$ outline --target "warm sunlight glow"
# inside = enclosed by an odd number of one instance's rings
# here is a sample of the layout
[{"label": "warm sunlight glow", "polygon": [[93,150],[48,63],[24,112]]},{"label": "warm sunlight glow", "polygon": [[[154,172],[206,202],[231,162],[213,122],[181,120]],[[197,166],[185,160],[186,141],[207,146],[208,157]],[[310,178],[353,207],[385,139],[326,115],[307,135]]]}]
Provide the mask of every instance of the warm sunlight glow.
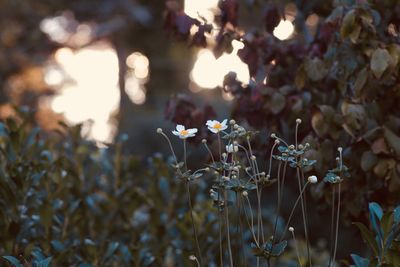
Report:
[{"label": "warm sunlight glow", "polygon": [[207,49],[203,49],[198,52],[197,59],[191,73],[191,77],[192,81],[198,85],[199,87],[211,89],[223,85],[223,80],[226,74],[230,72],[236,72],[238,80],[244,83],[248,83],[250,78],[249,73],[248,66],[240,60],[240,59],[237,55],[238,50],[243,47],[243,43],[235,40],[232,43],[234,48],[231,54],[224,53],[220,58],[216,59],[211,51]]},{"label": "warm sunlight glow", "polygon": [[[55,56],[56,61],[68,79],[57,91],[58,94],[52,99],[51,104],[52,109],[56,112],[64,115],[68,123],[72,124],[83,123],[91,125],[86,128],[85,136],[100,142],[112,142],[115,125],[111,123],[112,115],[119,107],[120,93],[118,87],[118,59],[115,51],[109,44],[101,42],[75,51],[68,48],[62,48],[56,51]],[[50,68],[45,74],[50,83],[56,83],[60,79],[59,74]]]},{"label": "warm sunlight glow", "polygon": [[210,23],[214,21],[214,14],[213,10],[217,7],[219,0],[185,0],[184,3],[184,12],[191,17],[199,19],[204,18]]},{"label": "warm sunlight glow", "polygon": [[274,30],[273,32],[274,36],[281,40],[285,40],[289,38],[293,33],[294,31],[294,27],[291,21],[287,19],[288,20],[281,20],[279,24]]}]

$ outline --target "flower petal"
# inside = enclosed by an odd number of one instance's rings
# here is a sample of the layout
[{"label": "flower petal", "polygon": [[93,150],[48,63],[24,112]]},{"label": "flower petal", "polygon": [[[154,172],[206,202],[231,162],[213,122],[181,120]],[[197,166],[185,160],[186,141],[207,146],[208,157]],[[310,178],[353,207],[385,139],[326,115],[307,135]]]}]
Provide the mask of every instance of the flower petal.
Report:
[{"label": "flower petal", "polygon": [[207,126],[212,126],[214,124],[212,120],[207,120],[206,125]]},{"label": "flower petal", "polygon": [[180,133],[174,130],[175,131],[172,131],[173,134],[177,136],[180,136]]},{"label": "flower petal", "polygon": [[227,119],[224,119],[221,123],[222,126],[223,124],[224,128],[227,124]]},{"label": "flower petal", "polygon": [[179,123],[176,127],[176,130],[179,132],[183,130],[185,130],[185,127],[183,125],[179,125]]},{"label": "flower petal", "polygon": [[220,132],[216,129],[212,127],[208,127],[209,130],[213,133],[217,133]]},{"label": "flower petal", "polygon": [[197,128],[193,128],[191,129],[187,129],[187,130],[189,134],[194,134],[198,132],[198,129]]}]

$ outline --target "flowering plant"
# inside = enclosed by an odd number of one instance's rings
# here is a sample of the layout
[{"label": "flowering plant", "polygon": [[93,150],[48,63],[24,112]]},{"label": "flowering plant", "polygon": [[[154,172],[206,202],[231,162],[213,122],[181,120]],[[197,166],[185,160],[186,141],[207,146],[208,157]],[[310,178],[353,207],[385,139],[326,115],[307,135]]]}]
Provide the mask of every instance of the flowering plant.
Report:
[{"label": "flowering plant", "polygon": [[[156,131],[167,140],[174,158],[176,174],[185,184],[193,231],[194,242],[196,247],[196,254],[189,257],[200,266],[206,266],[199,241],[198,225],[194,219],[195,215],[191,198],[190,184],[199,179],[206,180],[213,178],[209,192],[218,216],[219,248],[218,255],[220,266],[225,266],[224,262],[228,262],[229,266],[233,266],[236,261],[246,264],[247,260],[245,242],[248,240],[258,267],[264,259],[269,267],[272,262],[276,262],[288,246],[288,241],[286,236],[288,229],[296,241],[294,227],[290,225],[296,208],[300,204],[302,215],[302,221],[307,250],[305,264],[312,266],[313,259],[308,229],[308,214],[305,193],[308,186],[318,182],[317,176],[311,175],[306,179],[305,173],[310,171],[317,160],[307,159],[307,153],[310,148],[310,143],[299,144],[297,134],[301,119],[296,119],[295,136],[295,143],[290,145],[275,134],[270,135],[274,141],[271,149],[266,171],[261,170],[260,163],[252,147],[252,139],[257,133],[246,129],[232,120],[225,119],[221,122],[214,120],[208,120],[206,126],[211,133],[215,135],[216,147],[205,139],[201,140],[209,157],[209,162],[205,163],[203,168],[193,171],[188,167],[186,138],[194,137],[198,129],[187,129],[179,124],[172,133],[183,140],[183,161],[179,162],[174,148],[168,136],[160,128]],[[285,181],[289,171],[286,167],[290,167],[294,170],[298,185],[298,196],[293,205],[283,230],[278,225],[279,218],[283,215],[282,210],[282,203],[285,193]],[[343,180],[342,176],[345,169],[341,155],[343,149],[339,148],[340,156],[338,160],[339,166],[338,172],[335,176],[340,177],[333,186],[339,186],[338,193],[332,192],[338,195],[337,211],[332,206],[336,220],[332,220],[332,251],[330,259],[325,260],[331,266],[335,261],[338,236],[338,228],[340,212],[340,184]],[[274,218],[270,229],[265,226],[263,193],[276,184],[277,196]],[[237,255],[233,253],[233,247],[240,247],[243,253]],[[232,230],[235,226],[241,234],[234,239]],[[299,254],[295,240],[298,261],[301,266],[304,262]],[[324,178],[325,182],[330,183],[330,179]],[[249,232],[249,237],[245,237],[245,232]],[[272,169],[277,165],[277,171]],[[326,177],[331,177],[329,171]]]}]

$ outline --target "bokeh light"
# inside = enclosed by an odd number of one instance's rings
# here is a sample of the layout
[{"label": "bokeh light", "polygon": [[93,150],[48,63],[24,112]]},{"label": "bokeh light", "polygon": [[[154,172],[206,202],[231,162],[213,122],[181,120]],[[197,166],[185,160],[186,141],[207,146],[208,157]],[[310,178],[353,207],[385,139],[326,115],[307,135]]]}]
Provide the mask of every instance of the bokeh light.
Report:
[{"label": "bokeh light", "polygon": [[191,80],[197,85],[202,88],[208,89],[212,89],[218,86],[222,86],[225,75],[231,72],[236,72],[238,80],[245,84],[247,84],[250,80],[248,66],[244,63],[241,60],[237,55],[237,51],[243,47],[243,43],[235,40],[232,42],[233,50],[230,54],[224,53],[220,58],[216,59],[212,52],[208,49],[203,49],[198,52],[196,61],[193,68],[191,72]]},{"label": "bokeh light", "polygon": [[139,105],[144,103],[146,99],[146,91],[145,84],[147,83],[149,76],[149,59],[143,54],[139,52],[135,52],[130,55],[126,58],[126,63],[129,69],[126,74],[125,79],[125,91],[130,99],[133,103]]},{"label": "bokeh light", "polygon": [[219,0],[185,0],[184,3],[184,12],[189,16],[195,18],[200,19],[204,18],[205,19],[210,23],[214,21],[214,13],[215,13],[214,9],[217,7]]},{"label": "bokeh light", "polygon": [[292,22],[288,19],[284,20],[281,20],[277,27],[275,28],[273,32],[274,36],[281,40],[285,40],[289,38],[290,38],[294,31],[294,27]]},{"label": "bokeh light", "polygon": [[58,71],[56,67],[45,69],[45,80],[50,82],[49,84],[59,82],[61,72],[65,73],[64,82],[57,90],[55,95],[51,101],[51,107],[55,112],[63,114],[67,122],[71,125],[81,123],[85,123],[85,136],[100,142],[111,142],[114,134],[116,125],[113,123],[112,114],[118,110],[120,98],[120,92],[118,86],[118,59],[115,51],[108,43],[102,42],[98,42],[86,47],[75,51],[69,48],[62,48],[57,50],[55,54],[55,60],[59,67],[63,71]]}]

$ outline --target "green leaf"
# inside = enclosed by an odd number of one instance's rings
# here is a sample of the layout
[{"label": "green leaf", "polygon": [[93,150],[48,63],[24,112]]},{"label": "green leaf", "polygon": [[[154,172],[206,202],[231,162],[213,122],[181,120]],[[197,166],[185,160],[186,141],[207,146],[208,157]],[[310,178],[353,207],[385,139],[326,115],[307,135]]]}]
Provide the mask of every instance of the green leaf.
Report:
[{"label": "green leaf", "polygon": [[374,237],[371,231],[368,230],[366,226],[359,222],[354,222],[353,224],[357,226],[359,229],[365,242],[367,242],[373,251],[373,252],[376,256],[380,254],[379,253],[378,246]]},{"label": "green leaf", "polygon": [[12,264],[13,264],[14,267],[23,267],[23,264],[16,258],[12,256],[3,256],[3,258],[10,262]]},{"label": "green leaf", "polygon": [[370,262],[369,260],[361,257],[355,254],[351,254],[351,258],[352,258],[354,262],[356,267],[368,267]]},{"label": "green leaf", "polygon": [[368,71],[366,67],[365,67],[358,73],[357,78],[355,82],[354,87],[355,95],[360,98],[362,90],[366,83],[368,78]]},{"label": "green leaf", "polygon": [[377,164],[378,160],[377,156],[371,151],[366,151],[362,154],[361,161],[361,166],[362,170],[366,172],[369,171]]},{"label": "green leaf", "polygon": [[394,218],[394,220],[396,223],[400,223],[400,206],[397,206],[394,210],[393,214]]},{"label": "green leaf", "polygon": [[374,202],[370,202],[369,205],[370,220],[372,225],[373,229],[379,238],[380,239],[380,243],[383,239],[383,235],[382,231],[380,227],[380,220],[382,219],[383,215],[383,211],[379,204],[378,204]]},{"label": "green leaf", "polygon": [[393,214],[392,212],[388,212],[384,214],[381,220],[381,228],[383,232],[384,239],[386,239],[389,233],[392,228],[393,222]]},{"label": "green leaf", "polygon": [[37,262],[36,267],[48,267],[52,259],[52,257],[49,257],[45,259]]},{"label": "green leaf", "polygon": [[376,78],[380,79],[382,75],[389,65],[391,61],[391,57],[388,51],[385,49],[377,48],[373,53],[371,58],[370,67]]},{"label": "green leaf", "polygon": [[272,249],[270,253],[272,256],[277,257],[281,255],[284,251],[287,245],[287,241],[285,240],[277,244],[273,245]]},{"label": "green leaf", "polygon": [[306,59],[305,64],[305,70],[309,78],[314,82],[322,80],[328,73],[328,68],[326,67],[324,62],[320,59],[316,57],[312,59]]},{"label": "green leaf", "polygon": [[342,25],[340,31],[340,35],[343,39],[347,37],[348,37],[349,34],[351,34],[354,28],[356,20],[356,16],[355,11],[354,9],[347,12],[342,21]]},{"label": "green leaf", "polygon": [[117,242],[112,242],[108,245],[107,250],[103,259],[105,261],[110,257],[112,256],[119,246],[119,243]]},{"label": "green leaf", "polygon": [[394,151],[397,156],[400,157],[400,137],[398,136],[394,133],[388,128],[387,127],[383,127],[384,129],[384,134],[385,138],[388,143],[388,144]]}]

